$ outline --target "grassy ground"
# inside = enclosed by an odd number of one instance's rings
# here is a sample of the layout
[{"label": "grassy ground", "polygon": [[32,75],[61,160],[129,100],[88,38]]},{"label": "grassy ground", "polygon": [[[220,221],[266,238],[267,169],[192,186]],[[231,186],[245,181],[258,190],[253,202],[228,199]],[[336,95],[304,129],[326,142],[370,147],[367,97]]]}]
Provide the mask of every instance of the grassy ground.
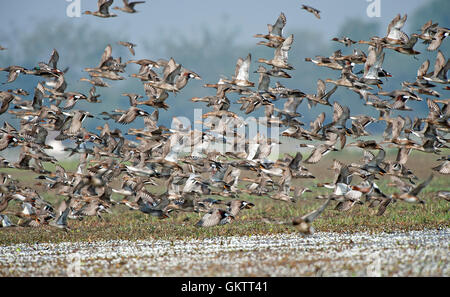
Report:
[{"label": "grassy ground", "polygon": [[[174,240],[179,239],[201,239],[216,236],[249,236],[257,234],[295,233],[295,229],[287,225],[263,222],[263,217],[271,220],[288,221],[295,217],[309,212],[318,207],[324,201],[313,198],[320,194],[329,193],[329,190],[313,187],[318,182],[324,182],[333,180],[333,172],[327,169],[332,159],[337,157],[344,162],[357,162],[363,153],[357,152],[344,155],[331,153],[317,165],[307,166],[317,179],[296,180],[293,186],[309,186],[314,193],[306,193],[296,204],[273,200],[263,196],[259,197],[242,194],[238,198],[253,202],[256,206],[252,209],[241,212],[232,224],[207,228],[199,228],[194,226],[203,214],[174,212],[170,218],[162,220],[152,217],[138,211],[129,210],[126,206],[115,206],[112,210],[112,214],[105,214],[102,220],[95,217],[87,217],[80,221],[69,220],[70,231],[66,232],[47,226],[40,228],[24,228],[20,227],[0,229],[0,245],[7,245],[17,243],[112,240],[117,239],[131,240],[158,239]],[[445,228],[450,227],[450,205],[447,201],[436,198],[435,192],[442,190],[450,190],[450,179],[435,172],[435,177],[428,187],[421,192],[420,197],[426,201],[425,205],[414,205],[398,202],[390,205],[385,214],[380,217],[374,215],[373,210],[364,205],[359,205],[347,212],[340,212],[333,210],[334,202],[314,223],[314,228],[318,231],[347,232],[383,232]],[[436,156],[419,152],[412,155],[407,165],[414,171],[421,181],[431,173],[430,168],[439,164]],[[7,172],[20,181],[22,185],[34,185],[36,175],[25,171],[10,169],[1,169],[2,172]],[[41,186],[38,190],[42,197],[56,205],[64,197],[58,197]],[[387,187],[387,178],[377,182],[383,191],[390,194],[398,190]],[[74,170],[76,165],[62,163],[69,170]],[[14,201],[8,211],[19,209]],[[388,153],[388,159],[392,159],[396,156]],[[9,216],[14,223],[18,220],[13,216]],[[162,192],[160,187],[152,191]],[[121,196],[113,196],[118,201]],[[226,200],[230,198],[217,197]]]}]

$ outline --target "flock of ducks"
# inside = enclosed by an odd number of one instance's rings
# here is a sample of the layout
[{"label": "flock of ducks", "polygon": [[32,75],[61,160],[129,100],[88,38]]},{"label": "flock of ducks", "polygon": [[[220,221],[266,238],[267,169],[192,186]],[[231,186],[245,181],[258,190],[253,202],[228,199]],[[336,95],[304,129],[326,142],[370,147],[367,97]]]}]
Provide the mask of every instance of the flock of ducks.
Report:
[{"label": "flock of ducks", "polygon": [[[354,41],[347,37],[332,39],[348,47],[354,44],[369,44],[367,54],[357,48],[344,57],[339,49],[329,57],[317,56],[306,61],[341,72],[337,80],[318,80],[316,94],[307,94],[297,89],[289,89],[278,82],[271,87],[270,78],[290,78],[288,71],[295,69],[288,63],[288,54],[294,41],[294,35],[283,36],[286,18],[282,12],[275,23],[268,25],[268,33],[254,35],[263,40],[257,43],[275,49],[273,58],[259,58],[257,88],[249,79],[252,55],[238,59],[234,76],[204,86],[215,91],[214,95],[192,98],[191,102],[203,102],[213,110],[203,114],[205,130],[192,130],[175,117],[171,129],[158,125],[159,113],[169,108],[165,102],[171,93],[181,92],[191,79],[201,79],[200,75],[172,59],[155,61],[147,59],[122,61],[121,57],[113,57],[111,45],[107,45],[98,65],[85,68],[90,77],[80,79],[93,85],[89,94],[66,90],[65,69],[60,71],[58,50],[53,50],[48,63],[40,62],[33,70],[13,65],[0,69],[8,73],[7,84],[28,75],[40,76],[44,81],[37,83],[31,100],[23,99],[30,94],[22,89],[0,91],[0,115],[8,112],[20,119],[20,128],[4,121],[0,133],[0,152],[20,146],[19,160],[13,163],[1,157],[0,167],[31,171],[38,175],[35,189],[25,186],[8,174],[0,172],[0,227],[14,226],[7,215],[19,217],[17,225],[35,227],[47,225],[68,230],[68,219],[82,220],[85,216],[101,216],[117,204],[163,219],[177,212],[205,213],[195,226],[206,227],[232,223],[242,211],[256,205],[238,198],[242,193],[293,204],[310,189],[292,186],[295,179],[316,179],[308,170],[307,165],[319,163],[327,153],[341,150],[348,146],[360,148],[364,154],[361,162],[348,164],[335,159],[330,169],[335,172],[334,182],[315,184],[333,191],[328,195],[318,195],[315,199],[324,199],[323,205],[313,212],[287,221],[305,235],[314,232],[311,223],[335,200],[335,210],[348,211],[356,205],[365,204],[377,215],[383,215],[391,202],[424,203],[419,194],[432,180],[433,174],[416,186],[417,177],[407,166],[408,156],[414,150],[439,155],[442,149],[448,148],[445,136],[449,131],[449,99],[440,99],[438,84],[449,90],[447,74],[450,64],[438,48],[450,31],[430,21],[422,27],[421,34],[407,35],[402,29],[407,17],[398,15],[390,23],[385,37],[374,36],[368,41]],[[258,124],[283,126],[282,136],[303,140],[301,147],[313,149],[306,159],[299,150],[294,156],[287,154],[275,161],[268,160],[273,147],[281,142],[258,133],[253,139],[246,139],[239,129],[248,124],[230,110],[231,102],[227,96],[237,92],[242,111],[247,115],[264,106],[266,122]],[[431,51],[437,51],[434,68],[429,72],[430,63],[427,59],[418,70],[415,82],[403,82],[401,89],[388,92],[381,91],[382,80],[392,76],[382,67],[386,50],[408,55],[420,55],[413,47],[421,38]],[[131,63],[139,65],[140,71],[130,76],[142,81],[146,99],[138,93],[123,93],[123,98],[129,100],[129,108],[125,110],[116,109],[98,114],[76,109],[77,102],[85,100],[93,104],[101,102],[95,88],[109,87],[110,81],[123,80],[126,67]],[[57,132],[56,140],[70,140],[73,146],[65,148],[69,156],[79,156],[79,161],[76,172],[66,171],[46,150],[53,148],[46,142],[50,131]],[[352,115],[349,107],[330,99],[338,87],[347,88],[357,93],[368,108],[379,111],[379,118],[362,115]],[[319,104],[332,108],[332,119],[326,123],[326,113],[322,112],[306,129],[297,110],[304,99],[311,110]],[[406,103],[415,100],[422,101],[421,95],[426,95],[429,112],[427,118],[393,117],[390,112],[397,110],[411,110]],[[376,121],[383,121],[387,124],[381,142],[357,139],[368,135],[367,126]],[[84,12],[99,17],[114,17],[108,10],[114,1],[98,0],[98,12]],[[125,125],[143,120],[143,128],[129,128],[125,134],[119,129],[110,129],[108,120]],[[431,169],[437,174],[448,175],[450,171],[450,156],[440,156],[441,165]],[[387,196],[376,184],[380,178],[390,178],[390,185],[400,191]],[[44,186],[45,191],[65,198],[56,206],[43,199],[38,190]],[[95,118],[100,124],[96,131],[88,131],[83,125],[85,118]],[[114,7],[128,13],[136,13],[134,6],[144,1],[130,3],[124,0],[124,7]],[[385,145],[397,149],[396,160],[386,160]],[[233,150],[222,153],[213,149],[213,143],[228,144]],[[8,212],[8,206],[13,199],[21,204],[21,212]],[[134,43],[119,41],[119,45],[127,47],[134,57]],[[320,11],[308,6],[301,7],[320,19]],[[162,194],[153,193],[147,186],[165,188]],[[439,191],[436,196],[449,200],[449,191]],[[54,171],[45,170],[43,162],[53,163]],[[274,106],[276,100],[284,100],[283,109]],[[124,197],[118,202],[111,198],[113,193]],[[354,72],[354,66],[362,65],[361,72]],[[212,195],[224,197],[230,200],[214,199]],[[361,179],[360,183],[351,183],[354,177]],[[347,144],[348,137],[356,140]]]},{"label": "flock of ducks", "polygon": [[[88,15],[92,15],[98,17],[104,18],[117,17],[117,14],[111,13],[109,11],[110,7],[113,3],[113,0],[98,0],[98,10],[93,12],[91,11],[85,11],[84,14]],[[123,7],[120,7],[116,6],[112,8],[115,10],[119,10],[126,13],[136,13],[137,11],[135,8],[136,5],[145,3],[145,1],[138,1],[130,2],[127,0],[122,0],[123,2]]]}]

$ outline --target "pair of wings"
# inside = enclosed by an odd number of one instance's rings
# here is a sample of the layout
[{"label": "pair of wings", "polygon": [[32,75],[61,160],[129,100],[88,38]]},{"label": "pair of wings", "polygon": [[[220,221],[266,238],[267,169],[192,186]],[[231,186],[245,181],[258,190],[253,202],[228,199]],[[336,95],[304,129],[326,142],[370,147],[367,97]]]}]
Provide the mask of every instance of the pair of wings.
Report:
[{"label": "pair of wings", "polygon": [[109,13],[109,7],[113,4],[113,0],[98,0],[98,10],[101,14],[108,15]]},{"label": "pair of wings", "polygon": [[294,38],[293,34],[292,34],[287,38],[286,38],[280,46],[275,49],[274,56],[274,60],[278,60],[283,62],[287,64],[288,56],[288,52],[291,48]]}]

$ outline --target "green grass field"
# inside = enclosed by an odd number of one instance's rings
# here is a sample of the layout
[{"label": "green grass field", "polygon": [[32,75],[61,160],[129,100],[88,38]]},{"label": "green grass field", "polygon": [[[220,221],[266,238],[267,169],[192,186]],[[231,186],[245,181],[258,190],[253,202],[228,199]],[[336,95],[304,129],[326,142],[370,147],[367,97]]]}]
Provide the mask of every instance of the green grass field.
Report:
[{"label": "green grass field", "polygon": [[[283,224],[269,223],[273,221],[290,221],[293,217],[305,214],[318,207],[323,201],[314,198],[320,194],[330,193],[330,190],[314,187],[317,182],[325,182],[333,180],[333,171],[326,169],[334,157],[345,162],[358,162],[362,154],[358,152],[344,155],[331,153],[317,165],[307,166],[317,179],[298,179],[293,182],[293,186],[306,186],[313,190],[312,194],[306,192],[296,204],[273,200],[265,196],[250,196],[242,193],[238,198],[255,203],[255,207],[241,212],[232,224],[207,228],[194,227],[195,223],[202,217],[203,213],[172,212],[170,218],[161,220],[121,205],[113,206],[111,214],[104,214],[102,219],[95,217],[86,217],[81,221],[69,220],[68,224],[71,229],[67,232],[48,226],[37,228],[14,227],[14,228],[0,228],[0,245],[7,245],[17,243],[55,242],[74,241],[165,239],[169,240],[184,239],[200,239],[217,236],[250,236],[258,234],[290,233],[296,231],[293,227]],[[422,205],[397,202],[390,205],[384,215],[380,217],[374,215],[375,209],[369,209],[366,204],[356,206],[347,212],[340,212],[334,209],[335,202],[312,224],[317,231],[346,232],[385,232],[445,228],[450,227],[450,203],[436,197],[435,193],[440,190],[450,190],[450,178],[435,172],[435,178],[419,195],[426,203]],[[430,174],[430,168],[439,164],[436,155],[413,153],[407,165],[419,176],[418,184]],[[20,181],[22,185],[33,186],[37,181],[34,173],[12,169],[1,169],[2,172],[7,172]],[[36,189],[44,199],[56,205],[64,198],[48,191],[42,186]],[[387,187],[388,179],[384,178],[377,183],[385,193],[390,194],[398,190]],[[20,210],[17,202],[11,202],[8,211]],[[61,164],[68,170],[73,171],[77,165],[70,163]],[[164,189],[160,187],[148,188],[154,193],[161,193]],[[17,222],[17,218],[10,214],[11,221]],[[113,200],[120,200],[121,196],[114,195]],[[396,157],[388,153],[388,160]],[[231,198],[217,197],[226,200]]]}]

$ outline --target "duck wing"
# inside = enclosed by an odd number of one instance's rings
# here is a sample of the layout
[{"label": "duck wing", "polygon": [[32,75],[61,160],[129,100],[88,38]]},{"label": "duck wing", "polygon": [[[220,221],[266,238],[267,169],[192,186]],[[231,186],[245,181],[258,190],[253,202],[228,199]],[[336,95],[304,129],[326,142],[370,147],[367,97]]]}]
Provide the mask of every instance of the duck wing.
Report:
[{"label": "duck wing", "polygon": [[236,66],[236,80],[241,80],[248,81],[249,77],[249,72],[251,60],[251,55],[250,52],[245,60],[244,60],[241,58],[240,57]]},{"label": "duck wing", "polygon": [[329,197],[326,202],[321,206],[317,209],[301,217],[305,222],[310,223],[314,221],[326,208],[329,204],[331,200]]},{"label": "duck wing", "polygon": [[428,179],[424,181],[424,182],[420,184],[408,193],[411,195],[416,196],[430,183],[434,176],[431,174],[428,178]]},{"label": "duck wing", "polygon": [[273,26],[272,25],[272,29],[269,33],[271,34],[269,35],[274,35],[282,37],[282,31],[284,27],[286,24],[286,18],[284,14],[282,12]]}]

